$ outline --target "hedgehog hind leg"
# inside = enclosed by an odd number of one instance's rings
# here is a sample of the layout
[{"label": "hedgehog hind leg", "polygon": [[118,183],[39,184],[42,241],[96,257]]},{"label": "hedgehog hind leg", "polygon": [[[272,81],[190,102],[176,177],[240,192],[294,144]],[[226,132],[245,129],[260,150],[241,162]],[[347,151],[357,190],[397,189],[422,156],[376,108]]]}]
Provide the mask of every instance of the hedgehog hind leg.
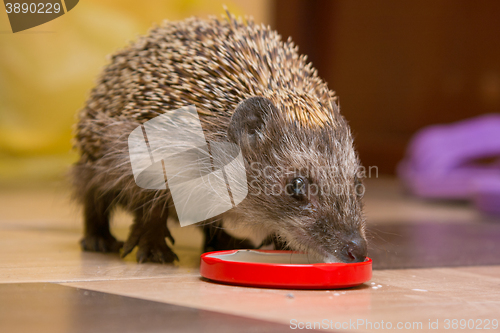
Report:
[{"label": "hedgehog hind leg", "polygon": [[204,241],[203,252],[220,251],[224,250],[241,249],[251,249],[255,248],[251,242],[247,240],[243,239],[236,238],[225,232],[220,222],[213,222],[205,224],[202,226],[205,237]]},{"label": "hedgehog hind leg", "polygon": [[84,197],[84,236],[80,243],[83,251],[111,253],[118,253],[123,246],[123,242],[119,241],[111,234],[109,221],[112,208],[113,208],[114,196],[110,194],[99,195],[94,191],[88,191]]},{"label": "hedgehog hind leg", "polygon": [[147,215],[143,207],[134,210],[135,217],[134,222],[131,228],[130,234],[124,246],[122,254],[122,258],[126,256],[137,246],[138,250],[136,254],[137,262],[142,263],[148,262],[163,263],[171,263],[179,260],[177,256],[166,243],[166,237],[170,240],[173,245],[175,242],[168,228],[166,223],[168,215],[168,208],[155,207],[147,210]]}]

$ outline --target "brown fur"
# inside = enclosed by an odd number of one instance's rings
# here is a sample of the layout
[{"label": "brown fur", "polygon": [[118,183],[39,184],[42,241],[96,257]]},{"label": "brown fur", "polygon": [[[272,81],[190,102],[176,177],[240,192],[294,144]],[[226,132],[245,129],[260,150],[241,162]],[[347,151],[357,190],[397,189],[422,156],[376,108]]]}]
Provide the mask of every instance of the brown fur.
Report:
[{"label": "brown fur", "polygon": [[[80,115],[76,130],[75,145],[82,157],[72,170],[76,196],[85,206],[85,236],[81,244],[84,250],[117,252],[121,245],[109,232],[109,213],[118,204],[136,215],[130,236],[124,246],[124,256],[138,244],[138,261],[170,262],[177,258],[165,243],[165,237],[171,237],[165,223],[168,216],[175,218],[176,214],[168,190],[151,191],[139,188],[134,181],[128,156],[127,137],[134,128],[164,112],[192,104],[197,108],[207,141],[227,141],[227,132],[234,111],[240,103],[253,96],[262,96],[279,111],[264,116],[266,125],[257,131],[257,142],[252,146],[244,140],[240,144],[247,166],[249,185],[249,195],[239,206],[211,222],[224,221],[225,225],[247,226],[265,236],[272,235],[292,248],[308,250],[325,258],[338,258],[337,254],[352,237],[362,240],[366,249],[361,199],[355,194],[356,174],[359,164],[348,125],[339,112],[334,94],[317,75],[316,71],[298,51],[291,41],[283,42],[275,31],[249,21],[244,23],[228,14],[227,20],[192,18],[178,22],[166,22],[112,56],[110,64],[105,68]],[[321,184],[339,184],[343,190],[339,195],[320,195],[310,198],[307,203],[297,203],[284,196],[260,195],[255,191],[284,185],[299,173]],[[207,239],[205,248],[250,247],[247,241],[235,241],[223,231],[217,230],[215,240],[209,224],[205,228]],[[282,171],[280,175],[265,177],[251,170],[256,164]]]}]

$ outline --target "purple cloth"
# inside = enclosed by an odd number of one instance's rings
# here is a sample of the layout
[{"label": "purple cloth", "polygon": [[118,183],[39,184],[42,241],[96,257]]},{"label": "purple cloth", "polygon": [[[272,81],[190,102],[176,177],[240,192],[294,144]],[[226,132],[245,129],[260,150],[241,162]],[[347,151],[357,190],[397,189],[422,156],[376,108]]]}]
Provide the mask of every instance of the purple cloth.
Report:
[{"label": "purple cloth", "polygon": [[[429,198],[452,199],[464,199],[473,200],[480,209],[487,212],[500,212],[500,114],[490,114],[447,125],[437,125],[428,127],[418,132],[413,138],[408,146],[405,158],[398,166],[398,174],[410,191],[419,196]],[[498,158],[496,162],[481,165],[476,161],[487,158]]]}]

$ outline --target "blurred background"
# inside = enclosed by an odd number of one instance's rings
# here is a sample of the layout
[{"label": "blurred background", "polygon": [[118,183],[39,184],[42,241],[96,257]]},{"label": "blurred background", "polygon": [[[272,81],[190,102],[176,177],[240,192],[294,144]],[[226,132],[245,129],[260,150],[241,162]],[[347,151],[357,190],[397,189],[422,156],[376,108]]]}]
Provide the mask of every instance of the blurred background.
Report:
[{"label": "blurred background", "polygon": [[429,124],[450,122],[500,110],[500,2],[493,0],[468,1],[436,0],[407,1],[383,0],[372,2],[315,0],[259,0],[255,1],[229,0],[220,1],[182,0],[165,1],[157,0],[83,0],[70,12],[55,20],[23,32],[12,34],[5,11],[0,10],[0,184],[41,181],[61,179],[77,155],[71,151],[72,128],[77,111],[81,108],[100,71],[107,61],[107,56],[164,19],[177,20],[194,15],[201,17],[223,14],[223,3],[236,15],[251,15],[257,21],[276,28],[285,39],[291,35],[302,53],[307,54],[320,74],[339,95],[341,110],[351,125],[362,161],[367,166],[377,166],[381,174],[394,174],[397,162],[403,158],[406,145],[416,131]]},{"label": "blurred background", "polygon": [[13,34],[3,4],[0,11],[0,185],[7,185],[62,180],[72,162],[76,160],[76,153],[71,150],[72,129],[76,114],[83,105],[98,75],[107,62],[107,56],[124,46],[149,30],[153,24],[159,24],[164,20],[180,20],[193,15],[201,17],[223,14],[223,3],[236,15],[253,15],[257,22],[272,23],[272,2],[260,0],[255,1],[221,0],[211,1],[191,0],[175,1],[155,0],[142,1],[134,0],[86,0],[79,2],[75,8],[59,18],[34,28]]},{"label": "blurred background", "polygon": [[[250,320],[266,321],[266,325],[291,323],[290,318],[313,322],[328,318],[338,323],[363,318],[370,323],[392,323],[446,323],[447,318],[463,318],[481,328],[499,315],[500,304],[500,135],[500,0],[379,0],[373,1],[327,0],[81,0],[71,11],[48,23],[13,35],[4,6],[0,4],[0,332],[129,332],[139,327],[142,332],[169,330],[179,332],[218,332],[260,330]],[[190,16],[224,16],[223,3],[236,16],[248,15],[278,31],[286,41],[290,35],[339,97],[341,111],[350,123],[363,165],[378,167],[379,174],[367,179],[364,209],[367,222],[368,254],[373,260],[373,283],[336,293],[232,287],[208,283],[197,276],[204,235],[199,226],[178,227],[176,223],[169,224],[180,263],[174,265],[135,265],[135,252],[122,260],[115,256],[80,251],[79,242],[83,233],[82,208],[70,201],[71,193],[65,176],[78,154],[71,149],[73,124],[108,56],[164,20],[181,20]],[[125,241],[132,221],[131,214],[119,209],[112,219],[113,235]],[[448,124],[465,120],[469,126],[434,127],[435,131],[419,132],[433,124]],[[495,114],[470,124],[468,119],[485,114]],[[466,164],[483,157],[484,166]],[[232,232],[244,234],[235,223]],[[19,4],[26,0],[7,0]]]}]

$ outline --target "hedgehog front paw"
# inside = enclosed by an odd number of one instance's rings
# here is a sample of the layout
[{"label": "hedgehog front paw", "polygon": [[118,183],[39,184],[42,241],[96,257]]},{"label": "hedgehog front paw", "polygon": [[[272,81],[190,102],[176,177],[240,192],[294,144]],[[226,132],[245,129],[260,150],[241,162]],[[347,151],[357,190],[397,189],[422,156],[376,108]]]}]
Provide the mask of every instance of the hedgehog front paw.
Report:
[{"label": "hedgehog front paw", "polygon": [[162,263],[171,263],[176,260],[179,260],[177,256],[169,247],[166,242],[166,237],[170,240],[173,246],[175,242],[171,234],[166,225],[157,225],[156,227],[149,225],[147,229],[145,228],[143,223],[134,223],[131,229],[131,232],[123,248],[121,255],[124,259],[137,245],[138,249],[136,256],[138,262],[141,263],[147,262]]},{"label": "hedgehog front paw", "polygon": [[166,243],[164,238],[155,241],[147,240],[142,239],[139,241],[137,255],[136,253],[137,262],[142,263],[148,262],[159,263],[171,263],[179,260],[177,255],[172,251]]},{"label": "hedgehog front paw", "polygon": [[222,229],[215,226],[210,225],[205,227],[205,240],[203,248],[204,253],[205,252],[220,251],[224,250],[241,249],[252,249],[256,247],[249,240],[236,238],[227,233]]},{"label": "hedgehog front paw", "polygon": [[80,244],[83,251],[97,252],[110,253],[118,253],[123,246],[124,242],[116,240],[112,235],[105,236],[99,235],[87,235],[81,240]]}]

